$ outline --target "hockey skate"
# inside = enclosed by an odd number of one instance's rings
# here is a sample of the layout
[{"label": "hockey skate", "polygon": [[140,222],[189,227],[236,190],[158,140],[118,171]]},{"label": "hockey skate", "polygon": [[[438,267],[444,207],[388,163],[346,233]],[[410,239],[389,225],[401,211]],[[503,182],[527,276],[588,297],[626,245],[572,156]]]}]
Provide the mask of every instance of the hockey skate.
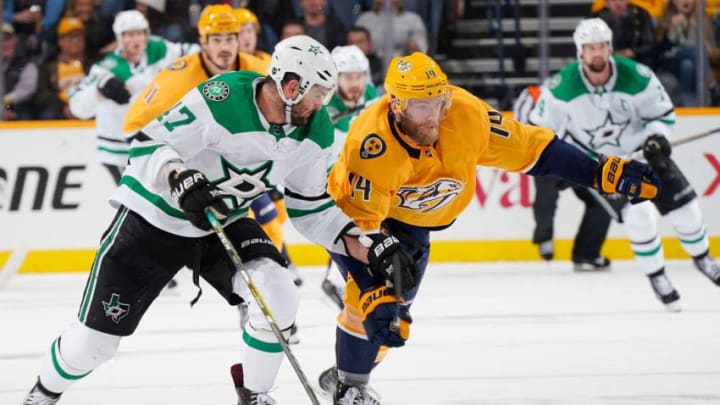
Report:
[{"label": "hockey skate", "polygon": [[606,256],[600,256],[595,258],[590,259],[586,258],[581,258],[573,257],[573,270],[579,272],[585,272],[602,271],[609,270],[611,262]]},{"label": "hockey skate", "polygon": [[344,308],[343,299],[343,293],[342,289],[337,288],[330,280],[324,279],[321,284],[321,288],[325,295],[329,297],[341,310]]},{"label": "hockey skate", "polygon": [[335,405],[380,405],[379,400],[372,395],[367,389],[366,387],[351,386],[338,381],[333,403]]},{"label": "hockey skate", "polygon": [[550,261],[553,259],[554,255],[554,248],[552,240],[547,240],[549,241],[545,241],[538,244],[539,252],[540,256],[546,261]]},{"label": "hockey skate", "polygon": [[36,383],[27,395],[21,405],[53,405],[57,403],[59,399],[61,394],[52,393],[43,386],[38,379]]},{"label": "hockey skate", "polygon": [[665,305],[667,310],[673,312],[677,312],[681,311],[680,303],[679,301],[680,297],[678,293],[674,288],[665,274],[664,268],[654,273],[648,275],[651,285],[658,299]]},{"label": "hockey skate", "polygon": [[711,280],[714,283],[720,287],[720,267],[713,259],[710,255],[706,253],[700,257],[693,259],[695,267]]},{"label": "hockey skate", "polygon": [[265,393],[259,393],[251,391],[244,387],[244,378],[242,364],[236,364],[231,367],[231,373],[233,381],[238,397],[238,405],[275,405],[276,401],[271,397]]}]

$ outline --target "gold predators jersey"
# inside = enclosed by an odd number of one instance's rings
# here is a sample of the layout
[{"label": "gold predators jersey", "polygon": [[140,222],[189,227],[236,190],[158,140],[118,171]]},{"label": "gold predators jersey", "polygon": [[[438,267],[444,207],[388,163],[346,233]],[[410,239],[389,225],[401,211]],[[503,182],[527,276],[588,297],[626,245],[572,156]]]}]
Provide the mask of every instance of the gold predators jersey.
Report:
[{"label": "gold predators jersey", "polygon": [[[197,52],[177,59],[168,67],[160,72],[132,103],[123,122],[123,134],[127,137],[132,135],[154,119],[166,111],[182,98],[187,92],[210,78],[210,74],[203,64],[201,53]],[[249,70],[264,75],[268,74],[269,60],[265,61],[247,53],[238,53],[238,70]]]},{"label": "gold predators jersey", "polygon": [[388,95],[372,105],[359,115],[350,128],[344,148],[328,179],[328,190],[339,207],[365,231],[379,231],[381,221],[390,218],[415,226],[440,229],[451,224],[474,197],[476,166],[490,166],[513,172],[529,171],[555,135],[549,129],[524,125],[503,116],[486,103],[461,88],[451,86],[452,102],[447,115],[440,123],[438,142],[431,146],[412,146],[395,124],[390,113]]}]

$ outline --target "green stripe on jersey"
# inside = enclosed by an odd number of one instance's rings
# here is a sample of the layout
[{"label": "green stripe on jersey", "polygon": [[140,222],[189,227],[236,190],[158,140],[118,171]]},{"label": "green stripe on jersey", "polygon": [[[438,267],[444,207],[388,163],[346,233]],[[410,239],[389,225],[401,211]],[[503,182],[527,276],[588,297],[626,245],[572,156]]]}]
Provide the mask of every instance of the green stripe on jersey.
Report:
[{"label": "green stripe on jersey", "polygon": [[101,261],[110,246],[114,240],[122,223],[127,215],[128,210],[124,209],[114,222],[110,231],[107,235],[101,242],[100,248],[98,250],[92,266],[79,315],[79,320],[84,323],[86,318],[89,307],[89,304],[93,296],[98,273]]},{"label": "green stripe on jersey", "polygon": [[187,219],[186,215],[181,211],[171,206],[160,196],[149,191],[142,185],[140,181],[129,175],[125,174],[120,179],[119,185],[124,185],[148,201],[169,216],[181,219]]}]

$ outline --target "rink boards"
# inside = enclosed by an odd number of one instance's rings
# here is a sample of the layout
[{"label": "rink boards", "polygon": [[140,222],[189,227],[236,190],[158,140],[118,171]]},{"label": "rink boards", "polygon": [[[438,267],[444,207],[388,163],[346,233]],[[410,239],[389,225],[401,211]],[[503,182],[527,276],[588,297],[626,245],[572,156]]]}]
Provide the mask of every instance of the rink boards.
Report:
[{"label": "rink boards", "polygon": [[[19,265],[22,272],[76,271],[90,266],[98,240],[115,212],[106,202],[114,187],[110,174],[97,163],[95,133],[92,122],[68,121],[55,121],[40,123],[0,123],[0,266],[14,253],[24,255]],[[451,228],[433,235],[432,261],[532,260],[537,258],[536,248],[529,242],[534,225],[530,206],[535,195],[531,177],[480,167],[476,184],[466,186],[475,188],[475,199]],[[673,150],[673,157],[697,190],[715,255],[720,255],[720,147],[720,133],[678,147]],[[568,258],[572,238],[577,228],[583,207],[571,191],[561,193],[555,224],[558,258]],[[720,126],[720,109],[690,110],[677,109],[679,117],[673,140]],[[286,224],[286,236],[293,260],[300,265],[324,263],[327,256],[321,248],[312,245],[295,231],[290,224]],[[622,226],[614,223],[602,252],[614,259],[632,258],[632,254]],[[670,225],[661,219],[660,230],[665,242],[666,257],[673,258],[684,257]]]}]

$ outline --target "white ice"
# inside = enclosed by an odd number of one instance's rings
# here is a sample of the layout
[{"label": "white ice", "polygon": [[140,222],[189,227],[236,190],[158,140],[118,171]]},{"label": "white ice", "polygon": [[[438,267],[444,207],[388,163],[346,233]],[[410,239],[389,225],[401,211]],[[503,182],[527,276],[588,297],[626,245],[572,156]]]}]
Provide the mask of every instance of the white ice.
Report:
[{"label": "white ice", "polygon": [[[629,262],[615,262],[612,272],[573,274],[567,261],[554,263],[432,264],[412,312],[414,319],[410,341],[403,349],[393,350],[372,376],[371,384],[382,396],[384,404],[487,404],[510,405],[551,404],[571,405],[640,404],[720,404],[720,289],[693,268],[689,261],[669,261],[667,273],[682,297],[682,313],[668,313],[654,296],[647,279]],[[178,295],[162,295],[151,308],[135,334],[122,342],[117,356],[66,391],[60,405],[236,404],[228,367],[240,359],[238,317],[208,285],[199,303],[191,310],[188,303],[195,293],[188,274],[181,275]],[[18,405],[34,382],[40,357],[56,335],[74,319],[87,276],[83,274],[57,275],[16,275],[0,293],[0,405]],[[313,384],[321,371],[332,364],[335,310],[319,289],[323,268],[301,268],[305,283],[301,289],[302,299],[298,319],[301,343],[291,347]],[[310,403],[291,367],[285,361],[273,395],[281,405]]]}]

